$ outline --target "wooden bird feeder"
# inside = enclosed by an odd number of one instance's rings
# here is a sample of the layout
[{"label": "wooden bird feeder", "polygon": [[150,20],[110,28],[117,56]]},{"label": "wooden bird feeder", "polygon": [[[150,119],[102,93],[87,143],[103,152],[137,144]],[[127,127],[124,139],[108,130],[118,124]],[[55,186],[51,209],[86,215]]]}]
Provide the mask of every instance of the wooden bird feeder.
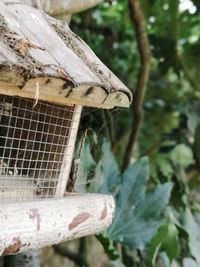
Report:
[{"label": "wooden bird feeder", "polygon": [[114,202],[112,196],[93,194],[72,194],[64,195],[71,165],[75,143],[82,107],[87,106],[99,108],[112,108],[116,106],[129,107],[131,100],[131,93],[117,77],[99,60],[88,46],[76,35],[69,28],[65,23],[52,18],[36,9],[25,5],[19,1],[2,0],[0,4],[0,230],[0,255],[6,255],[13,254],[30,249],[35,249],[98,232],[109,226],[112,220],[114,209]]}]

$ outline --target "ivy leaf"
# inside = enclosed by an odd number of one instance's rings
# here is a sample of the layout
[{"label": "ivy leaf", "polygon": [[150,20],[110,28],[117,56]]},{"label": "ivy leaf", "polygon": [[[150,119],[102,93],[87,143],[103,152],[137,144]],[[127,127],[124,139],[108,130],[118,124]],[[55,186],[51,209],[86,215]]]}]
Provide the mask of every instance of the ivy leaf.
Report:
[{"label": "ivy leaf", "polygon": [[179,253],[180,247],[179,249],[178,234],[178,230],[174,224],[169,219],[166,223],[159,228],[157,233],[153,238],[151,241],[149,248],[149,259],[152,263],[153,266],[156,266],[156,260],[159,253],[164,251],[166,254],[170,262],[171,262],[176,258]]}]

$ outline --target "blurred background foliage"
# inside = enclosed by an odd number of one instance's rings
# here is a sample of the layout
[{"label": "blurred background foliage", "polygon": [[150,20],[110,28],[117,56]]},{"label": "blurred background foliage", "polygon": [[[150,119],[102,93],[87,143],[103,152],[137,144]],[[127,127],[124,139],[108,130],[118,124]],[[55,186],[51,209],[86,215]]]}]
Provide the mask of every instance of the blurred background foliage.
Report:
[{"label": "blurred background foliage", "polygon": [[[96,266],[131,267],[155,266],[178,267],[200,267],[200,134],[200,29],[200,0],[141,0],[141,6],[145,16],[147,25],[147,32],[153,57],[147,91],[143,105],[145,113],[137,144],[132,154],[131,163],[125,172],[121,173],[120,168],[131,128],[133,114],[131,109],[116,108],[112,110],[103,110],[85,109],[82,117],[79,138],[81,142],[84,129],[88,129],[88,133],[81,153],[78,177],[75,187],[76,192],[88,191],[113,194],[116,199],[116,212],[113,224],[109,229],[97,236],[110,260],[107,264],[98,262]],[[128,0],[123,0],[105,1],[94,9],[74,15],[70,25],[73,31],[80,35],[92,48],[99,57],[132,91],[134,96],[135,89],[140,62],[133,23],[130,18]]]}]

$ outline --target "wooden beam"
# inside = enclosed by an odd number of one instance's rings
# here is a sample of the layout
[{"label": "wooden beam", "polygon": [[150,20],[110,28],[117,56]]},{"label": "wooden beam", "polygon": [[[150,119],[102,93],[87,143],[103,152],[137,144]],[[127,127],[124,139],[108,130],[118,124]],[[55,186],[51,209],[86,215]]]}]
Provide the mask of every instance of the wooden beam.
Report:
[{"label": "wooden beam", "polygon": [[14,254],[32,249],[37,249],[55,244],[63,241],[70,240],[102,231],[111,224],[114,211],[114,202],[112,196],[93,194],[69,194],[67,197],[63,198],[13,203],[0,203],[0,223],[1,227],[0,242],[0,255],[7,255]]}]

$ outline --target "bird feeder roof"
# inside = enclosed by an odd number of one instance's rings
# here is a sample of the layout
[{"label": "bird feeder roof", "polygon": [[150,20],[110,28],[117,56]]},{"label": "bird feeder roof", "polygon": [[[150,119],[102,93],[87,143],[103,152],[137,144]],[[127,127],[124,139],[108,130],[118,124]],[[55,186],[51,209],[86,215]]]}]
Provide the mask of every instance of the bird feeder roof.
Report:
[{"label": "bird feeder roof", "polygon": [[44,100],[59,104],[77,104],[94,107],[105,108],[112,108],[115,106],[121,106],[128,107],[132,100],[132,95],[129,89],[104,65],[84,41],[78,36],[72,32],[66,23],[55,19],[36,9],[26,5],[19,1],[4,0],[0,2],[0,94],[13,95]]}]

